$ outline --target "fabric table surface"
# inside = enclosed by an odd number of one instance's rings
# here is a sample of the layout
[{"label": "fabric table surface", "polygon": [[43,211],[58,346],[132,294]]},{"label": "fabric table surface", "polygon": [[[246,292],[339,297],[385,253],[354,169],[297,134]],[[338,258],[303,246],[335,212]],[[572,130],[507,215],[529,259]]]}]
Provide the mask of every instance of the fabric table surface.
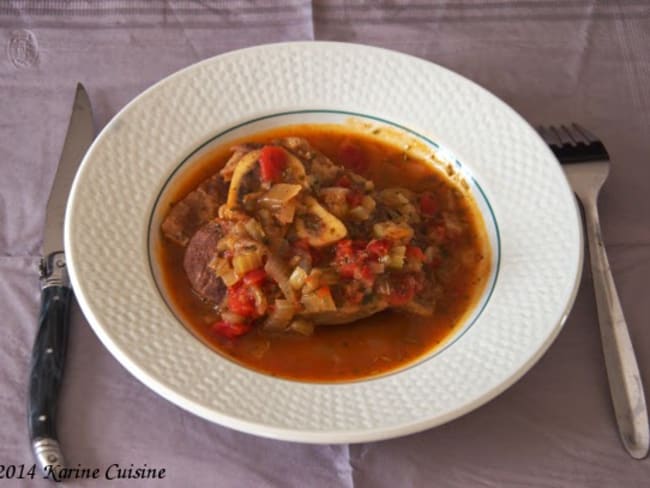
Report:
[{"label": "fabric table surface", "polygon": [[[532,124],[578,121],[603,139],[614,162],[599,203],[604,239],[648,396],[650,389],[650,301],[647,296],[650,270],[650,8],[648,1],[548,0],[480,0],[280,1],[188,1],[26,1],[0,1],[0,312],[3,327],[0,360],[0,482],[9,486],[48,486],[40,477],[9,480],[9,465],[31,467],[33,460],[27,439],[26,396],[29,358],[36,330],[40,295],[37,270],[47,200],[58,161],[76,81],[83,81],[92,100],[97,128],[101,129],[127,102],[156,81],[195,62],[235,49],[270,42],[301,40],[335,40],[380,46],[428,59],[472,79],[508,103]],[[165,468],[163,480],[76,480],[72,486],[96,486],[273,487],[424,487],[646,487],[650,479],[650,460],[633,460],[623,449],[616,428],[602,354],[589,264],[587,259],[577,300],[562,332],[541,360],[517,383],[485,406],[435,429],[392,440],[352,445],[311,445],[263,439],[209,423],[165,401],[129,374],[100,343],[75,304],[73,308],[65,377],[58,417],[59,435],[69,466],[107,469],[110,465]]]}]

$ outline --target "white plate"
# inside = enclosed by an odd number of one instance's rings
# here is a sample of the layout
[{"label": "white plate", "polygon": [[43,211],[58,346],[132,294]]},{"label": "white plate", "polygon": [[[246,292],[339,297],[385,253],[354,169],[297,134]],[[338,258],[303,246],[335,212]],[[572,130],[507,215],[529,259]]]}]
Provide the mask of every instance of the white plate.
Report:
[{"label": "white plate", "polygon": [[[533,130],[509,107],[479,86],[437,65],[394,52],[359,45],[309,42],[260,46],[215,57],[178,72],[139,95],[110,122],[88,151],[73,185],[66,217],[65,244],[75,295],[91,326],[110,352],[138,379],[168,400],[208,420],[257,435],[288,440],[319,443],[371,441],[407,434],[442,424],[487,402],[511,385],[535,363],[556,337],[575,297],[582,263],[582,241],[579,217],[573,196],[555,158]],[[180,324],[159,294],[147,255],[150,218],[159,193],[180,162],[210,140],[302,117],[318,120],[347,117],[348,113],[396,124],[442,146],[436,149],[441,158],[459,161],[485,214],[495,255],[494,286],[490,286],[472,319],[446,348],[412,368],[373,380],[342,384],[311,384],[275,379],[237,365],[208,349]]]}]

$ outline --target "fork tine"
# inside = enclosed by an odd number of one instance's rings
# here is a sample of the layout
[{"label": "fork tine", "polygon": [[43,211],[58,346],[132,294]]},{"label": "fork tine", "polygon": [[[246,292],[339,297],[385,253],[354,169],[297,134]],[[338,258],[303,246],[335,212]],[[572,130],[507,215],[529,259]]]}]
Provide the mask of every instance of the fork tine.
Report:
[{"label": "fork tine", "polygon": [[562,132],[555,126],[551,125],[550,128],[551,131],[559,142],[558,146],[559,145],[561,146],[572,143],[571,142],[571,140],[562,134]]},{"label": "fork tine", "polygon": [[593,142],[598,142],[598,138],[586,129],[579,125],[575,123],[572,123],[571,127],[583,138],[585,143],[588,144],[595,143]]},{"label": "fork tine", "polygon": [[573,132],[563,124],[562,123],[559,130],[565,133],[569,140],[567,143],[574,145],[578,142],[572,133]]}]

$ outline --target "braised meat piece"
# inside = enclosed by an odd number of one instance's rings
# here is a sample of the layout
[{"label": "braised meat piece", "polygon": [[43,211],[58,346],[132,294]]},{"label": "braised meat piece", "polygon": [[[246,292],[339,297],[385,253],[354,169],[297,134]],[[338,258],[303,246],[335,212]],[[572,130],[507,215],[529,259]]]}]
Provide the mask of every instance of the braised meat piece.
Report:
[{"label": "braised meat piece", "polygon": [[216,221],[211,221],[204,225],[193,235],[186,248],[183,262],[185,271],[194,291],[203,299],[216,303],[220,303],[226,292],[226,287],[221,278],[216,275],[209,265],[214,258],[215,251],[217,244],[223,236],[224,232],[221,224]]},{"label": "braised meat piece", "polygon": [[173,206],[161,226],[161,230],[166,237],[182,246],[186,246],[194,234],[205,224],[218,215],[219,208],[225,200],[227,186],[220,175],[214,175],[203,182],[194,190]]}]

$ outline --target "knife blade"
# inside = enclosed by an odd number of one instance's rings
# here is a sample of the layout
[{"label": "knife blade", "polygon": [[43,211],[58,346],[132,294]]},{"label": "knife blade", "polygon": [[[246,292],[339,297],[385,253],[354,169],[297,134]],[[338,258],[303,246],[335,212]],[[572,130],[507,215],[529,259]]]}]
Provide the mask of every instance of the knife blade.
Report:
[{"label": "knife blade", "polygon": [[78,83],[68,127],[60,159],[47,205],[44,237],[42,246],[43,256],[40,263],[41,301],[38,330],[35,339],[31,357],[27,413],[31,447],[38,465],[46,475],[55,477],[65,466],[56,431],[56,416],[59,391],[62,381],[68,335],[70,306],[73,295],[67,272],[63,241],[65,208],[69,192],[78,167],[94,137],[94,128],[90,100],[82,84]]}]

